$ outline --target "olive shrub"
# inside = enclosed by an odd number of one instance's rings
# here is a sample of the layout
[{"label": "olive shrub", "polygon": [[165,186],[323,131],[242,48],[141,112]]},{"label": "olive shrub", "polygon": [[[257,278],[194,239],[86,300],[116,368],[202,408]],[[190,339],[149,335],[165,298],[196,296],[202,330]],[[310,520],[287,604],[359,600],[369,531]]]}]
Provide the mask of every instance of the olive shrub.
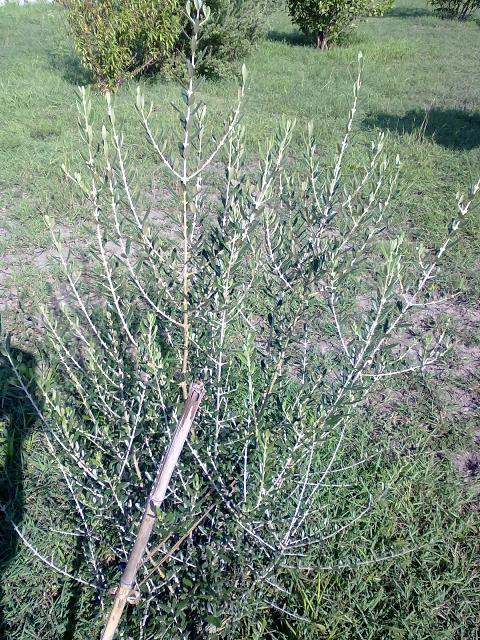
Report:
[{"label": "olive shrub", "polygon": [[[152,153],[164,167],[164,207],[160,215],[141,205],[111,97],[107,94],[107,118],[99,130],[92,127],[90,100],[85,89],[80,93],[79,120],[85,147],[83,168],[65,171],[79,190],[92,224],[92,261],[77,261],[64,247],[53,221],[49,222],[71,296],[56,313],[43,309],[52,369],[41,383],[41,396],[32,395],[7,346],[6,353],[21,385],[38,413],[46,446],[69,504],[68,520],[55,528],[64,538],[46,553],[41,530],[32,539],[15,525],[18,535],[35,557],[82,592],[82,626],[96,635],[104,623],[122,564],[128,557],[156,469],[175,426],[190,381],[202,378],[207,392],[173,479],[138,577],[135,599],[121,625],[121,638],[140,638],[261,637],[268,611],[296,618],[289,596],[293,577],[341,557],[343,536],[370,517],[395,482],[374,441],[361,430],[360,405],[383,379],[424,368],[441,357],[449,345],[444,333],[417,338],[405,330],[415,312],[432,299],[432,285],[444,255],[469,214],[472,199],[458,198],[456,214],[438,250],[419,249],[416,263],[404,260],[402,237],[388,237],[388,212],[398,173],[398,160],[385,157],[383,135],[373,144],[364,167],[346,175],[345,166],[361,82],[361,57],[348,124],[330,169],[322,169],[312,126],[306,131],[306,152],[292,170],[291,141],[295,123],[285,120],[255,167],[245,161],[244,134],[240,121],[246,73],[235,106],[221,130],[212,134],[206,108],[199,96],[198,35],[210,13],[200,0],[188,11],[193,33],[179,115],[177,153],[155,129],[155,108],[138,92],[137,111]],[[408,532],[395,549],[378,550],[386,557],[411,553]],[[366,464],[373,465],[367,475],[360,472]]]}]

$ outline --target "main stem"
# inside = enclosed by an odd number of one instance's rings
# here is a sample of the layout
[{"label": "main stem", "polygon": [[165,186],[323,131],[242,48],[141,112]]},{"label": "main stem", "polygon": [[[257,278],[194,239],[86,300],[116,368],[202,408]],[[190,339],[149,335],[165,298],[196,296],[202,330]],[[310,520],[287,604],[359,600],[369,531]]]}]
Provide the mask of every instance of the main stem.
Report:
[{"label": "main stem", "polygon": [[190,335],[189,312],[189,230],[188,218],[189,200],[188,182],[191,177],[188,172],[188,160],[190,153],[190,128],[194,110],[195,99],[194,82],[196,66],[196,59],[195,52],[198,39],[199,19],[199,8],[194,23],[194,32],[192,38],[192,46],[189,70],[189,77],[185,92],[186,108],[182,122],[184,133],[183,143],[181,148],[182,166],[181,186],[182,200],[183,253],[183,266],[182,281],[183,293],[182,297],[183,333],[182,376],[181,385],[184,397],[187,398],[187,379]]},{"label": "main stem", "polygon": [[189,347],[189,334],[190,330],[189,323],[189,310],[188,293],[189,279],[188,266],[189,256],[188,233],[188,194],[186,184],[183,187],[183,224],[184,244],[183,249],[184,253],[183,260],[183,272],[182,276],[183,282],[183,294],[182,298],[183,316],[183,335],[182,374],[182,388],[184,399],[187,397],[187,378]]},{"label": "main stem", "polygon": [[323,50],[328,48],[328,38],[327,34],[323,31],[321,31],[316,33],[316,47]]},{"label": "main stem", "polygon": [[204,388],[203,383],[192,383],[187,397],[182,415],[178,423],[169,446],[159,467],[155,481],[147,502],[136,540],[116,591],[115,598],[101,640],[112,640],[117,629],[124,609],[128,599],[135,587],[137,571],[148,544],[156,519],[157,510],[163,502],[173,472],[190,430],[197,411],[204,394]]}]

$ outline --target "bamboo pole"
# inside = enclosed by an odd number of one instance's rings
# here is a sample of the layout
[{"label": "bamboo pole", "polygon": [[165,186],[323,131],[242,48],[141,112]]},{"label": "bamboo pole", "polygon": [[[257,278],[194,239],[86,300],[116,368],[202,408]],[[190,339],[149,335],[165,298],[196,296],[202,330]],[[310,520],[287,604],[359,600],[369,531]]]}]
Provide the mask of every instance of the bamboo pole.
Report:
[{"label": "bamboo pole", "polygon": [[204,387],[202,382],[191,384],[182,415],[178,423],[168,448],[159,467],[155,481],[147,502],[138,533],[127,564],[122,575],[115,594],[115,599],[110,612],[108,620],[100,640],[112,640],[119,624],[125,605],[135,586],[137,571],[148,544],[149,539],[156,519],[156,510],[163,502],[170,480],[204,394]]}]

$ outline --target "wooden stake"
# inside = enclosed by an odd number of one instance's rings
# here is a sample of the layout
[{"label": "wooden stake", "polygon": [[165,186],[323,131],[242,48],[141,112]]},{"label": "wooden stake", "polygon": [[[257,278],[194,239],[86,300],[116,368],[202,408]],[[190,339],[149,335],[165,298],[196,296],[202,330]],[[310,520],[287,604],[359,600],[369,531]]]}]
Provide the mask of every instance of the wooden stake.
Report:
[{"label": "wooden stake", "polygon": [[127,564],[121,578],[115,594],[115,599],[105,628],[103,632],[101,640],[112,640],[119,624],[125,606],[135,587],[137,571],[148,544],[149,539],[156,519],[156,511],[163,501],[173,472],[190,430],[195,416],[205,392],[202,382],[191,384],[182,415],[178,423],[169,446],[160,464],[154,484],[148,499],[136,539]]}]

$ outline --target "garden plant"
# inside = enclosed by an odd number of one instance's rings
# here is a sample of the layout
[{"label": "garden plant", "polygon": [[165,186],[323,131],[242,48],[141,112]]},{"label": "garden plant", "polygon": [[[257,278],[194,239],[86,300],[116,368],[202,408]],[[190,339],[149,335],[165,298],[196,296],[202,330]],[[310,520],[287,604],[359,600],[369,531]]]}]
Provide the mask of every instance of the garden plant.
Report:
[{"label": "garden plant", "polygon": [[261,638],[271,611],[289,621],[310,622],[296,608],[293,590],[302,575],[347,564],[387,561],[414,553],[416,542],[400,529],[391,547],[369,544],[370,557],[345,556],[341,542],[378,512],[404,469],[389,463],[404,454],[387,449],[362,427],[361,410],[386,379],[422,370],[442,359],[450,346],[445,328],[410,334],[416,313],[436,302],[435,277],[478,197],[480,181],[466,198],[461,195],[443,242],[435,251],[419,246],[416,261],[404,258],[402,237],[390,237],[389,206],[398,181],[399,160],[385,157],[383,134],[373,143],[365,166],[347,172],[348,154],[361,85],[362,57],[354,87],[351,113],[331,167],[322,167],[312,125],[306,129],[305,154],[293,169],[290,143],[296,123],[286,120],[255,165],[246,161],[241,115],[246,86],[245,69],[237,101],[220,132],[210,125],[197,71],[204,61],[198,38],[211,13],[201,0],[186,8],[192,34],[178,119],[177,144],[155,129],[156,109],[138,92],[136,107],[151,152],[164,167],[162,189],[165,207],[159,213],[142,206],[110,93],[106,95],[106,123],[95,127],[88,91],[80,89],[79,122],[85,147],[83,165],[77,171],[64,167],[91,216],[94,245],[90,261],[79,261],[67,251],[53,219],[47,219],[70,294],[57,310],[42,309],[50,360],[34,394],[8,341],[4,353],[41,424],[44,444],[56,465],[56,480],[68,499],[55,548],[48,554],[12,521],[16,534],[38,560],[78,587],[84,633],[99,633],[105,623],[115,587],[132,547],[157,467],[170,442],[191,383],[201,379],[205,393],[152,534],[120,632],[122,638]]},{"label": "garden plant", "polygon": [[103,90],[114,89],[127,79],[155,65],[159,65],[171,57],[174,46],[178,39],[181,28],[180,12],[177,0],[169,0],[160,3],[156,0],[135,0],[131,2],[118,2],[112,0],[62,0],[62,5],[66,8],[69,28],[82,62],[91,73],[97,86]]},{"label": "garden plant", "polygon": [[293,22],[297,24],[304,33],[314,37],[316,46],[321,49],[326,49],[336,42],[342,34],[348,32],[356,21],[364,17],[381,15],[394,4],[391,0],[287,0],[289,12]]},{"label": "garden plant", "polygon": [[[61,0],[71,35],[82,64],[89,70],[98,89],[114,91],[129,79],[148,71],[161,70],[164,76],[177,75],[183,71],[182,54],[189,51],[191,28],[185,16],[183,4],[177,0],[130,0],[126,2],[111,0]],[[209,53],[198,70],[205,75],[220,77],[231,75],[235,70],[235,63],[247,54],[263,32],[268,0],[257,2],[253,0],[213,0],[208,4],[213,15],[202,34],[202,48],[208,49]]]}]

